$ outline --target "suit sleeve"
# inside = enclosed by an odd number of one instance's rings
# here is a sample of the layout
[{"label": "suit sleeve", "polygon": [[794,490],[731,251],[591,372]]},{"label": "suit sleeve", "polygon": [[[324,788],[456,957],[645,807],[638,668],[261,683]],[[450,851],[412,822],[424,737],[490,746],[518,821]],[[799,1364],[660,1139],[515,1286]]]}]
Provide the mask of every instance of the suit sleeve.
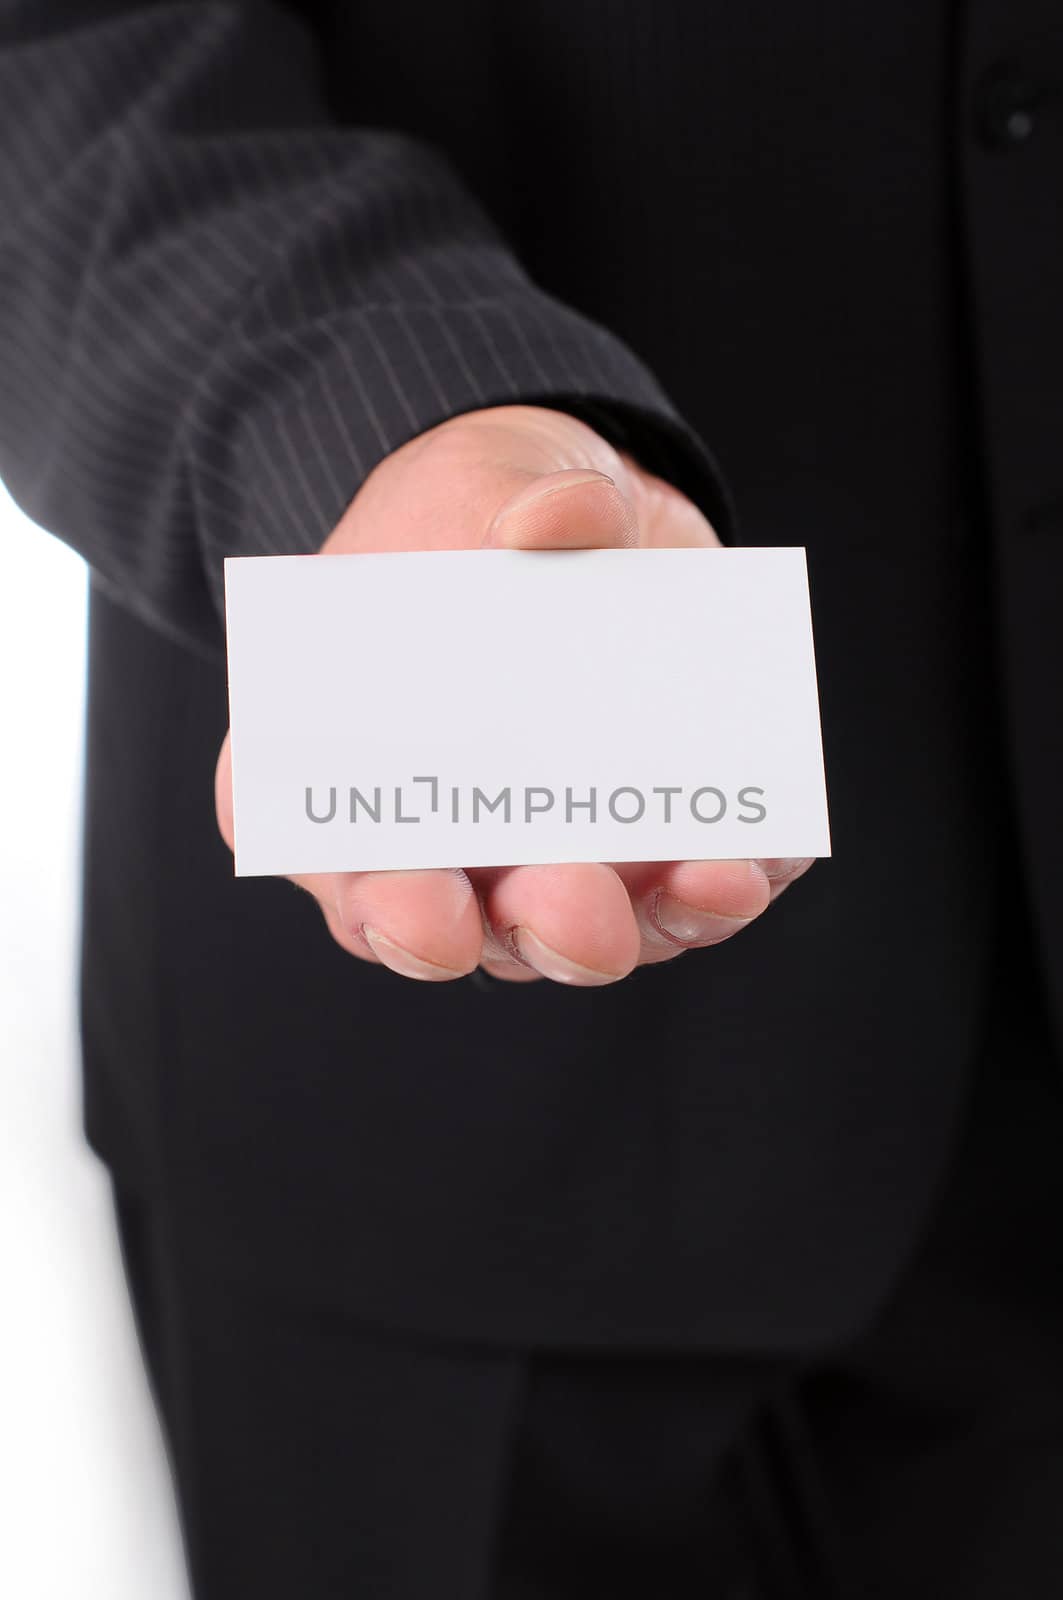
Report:
[{"label": "suit sleeve", "polygon": [[532,282],[441,153],[400,133],[339,124],[328,110],[314,35],[295,14],[262,0],[121,4],[90,0],[0,0],[0,474],[26,513],[80,551],[107,592],[146,621],[213,657],[223,653],[224,556],[316,551],[374,465],[411,437],[462,411],[520,400],[574,411],[692,495],[727,540],[732,516],[714,460],[672,407],[649,371],[621,341]]}]

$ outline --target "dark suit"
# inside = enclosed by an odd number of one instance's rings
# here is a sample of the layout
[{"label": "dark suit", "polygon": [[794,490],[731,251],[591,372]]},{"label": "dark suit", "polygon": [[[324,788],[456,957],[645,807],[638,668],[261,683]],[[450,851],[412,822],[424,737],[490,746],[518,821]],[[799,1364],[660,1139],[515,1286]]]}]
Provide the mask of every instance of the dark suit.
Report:
[{"label": "dark suit", "polygon": [[[882,6],[533,0],[339,5],[0,4],[0,470],[24,507],[93,564],[83,994],[87,1134],[129,1189],[161,1195],[175,1231],[230,1280],[307,1295],[369,1325],[489,1343],[816,1354],[867,1327],[915,1249],[943,1174],[982,1020],[995,874],[1028,873],[1041,973],[1063,1029],[1061,529],[1063,30],[1051,0]],[[697,499],[727,542],[808,547],[834,852],[743,937],[599,990],[411,984],[332,947],[311,902],[282,881],[234,881],[213,817],[211,773],[227,720],[221,612],[224,555],[316,549],[372,465],[408,438],[453,413],[520,398],[576,411]]]}]

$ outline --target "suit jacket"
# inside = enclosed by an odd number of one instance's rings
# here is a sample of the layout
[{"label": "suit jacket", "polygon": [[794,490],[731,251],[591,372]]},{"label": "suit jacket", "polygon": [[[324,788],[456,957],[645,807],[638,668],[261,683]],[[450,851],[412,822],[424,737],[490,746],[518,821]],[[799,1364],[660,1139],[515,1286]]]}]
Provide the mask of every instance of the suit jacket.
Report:
[{"label": "suit jacket", "polygon": [[[92,568],[82,992],[86,1132],[124,1182],[157,1194],[180,1243],[213,1269],[383,1325],[460,1338],[577,1344],[821,1349],[872,1316],[917,1242],[946,1161],[983,1008],[991,925],[1028,872],[1044,974],[1063,1024],[1063,854],[1060,850],[1063,320],[1062,35],[1051,0],[909,0],[874,7],[753,0],[524,0],[291,5],[222,0],[170,4],[0,0],[0,469],[28,513],[84,552]],[[341,954],[309,899],[281,880],[235,880],[213,819],[212,771],[227,719],[221,604],[224,554],[315,550],[374,463],[445,416],[518,398],[572,409],[685,488],[730,542],[808,547],[835,852],[742,937],[600,989],[415,984]]]}]

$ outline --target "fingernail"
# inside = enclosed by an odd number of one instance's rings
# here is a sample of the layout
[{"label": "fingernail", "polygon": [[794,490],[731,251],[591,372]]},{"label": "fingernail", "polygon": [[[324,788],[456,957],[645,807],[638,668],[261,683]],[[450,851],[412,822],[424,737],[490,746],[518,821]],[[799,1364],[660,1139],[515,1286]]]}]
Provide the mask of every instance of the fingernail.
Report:
[{"label": "fingernail", "polygon": [[719,915],[693,907],[662,891],[653,908],[653,919],[658,928],[672,938],[684,943],[706,943],[719,942],[756,919]]},{"label": "fingernail", "polygon": [[420,958],[367,924],[361,924],[361,931],[371,949],[382,963],[401,975],[424,981],[436,981],[449,980],[465,975],[464,973]]},{"label": "fingernail", "polygon": [[491,543],[499,529],[515,514],[526,512],[533,506],[553,496],[579,486],[597,483],[615,487],[615,480],[607,474],[595,470],[581,471],[574,470],[565,479],[542,486],[535,481],[508,502],[497,512],[489,526],[484,542]]},{"label": "fingernail", "polygon": [[768,878],[772,882],[788,877],[805,865],[812,858],[771,858],[759,859],[756,863]]},{"label": "fingernail", "polygon": [[603,972],[583,966],[564,956],[546,944],[527,927],[518,926],[511,930],[512,944],[519,956],[542,975],[557,982],[583,986],[602,985],[616,981],[623,974]]}]

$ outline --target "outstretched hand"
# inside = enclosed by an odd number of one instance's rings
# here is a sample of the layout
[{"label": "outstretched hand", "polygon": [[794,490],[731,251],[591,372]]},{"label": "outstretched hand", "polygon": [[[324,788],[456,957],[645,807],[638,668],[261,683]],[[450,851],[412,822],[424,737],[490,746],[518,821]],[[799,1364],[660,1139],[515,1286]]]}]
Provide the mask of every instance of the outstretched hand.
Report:
[{"label": "outstretched hand", "polygon": [[[295,876],[292,880],[315,896],[333,940],[352,955],[424,981],[463,977],[479,965],[496,977],[517,982],[545,978],[580,986],[615,983],[640,963],[655,963],[731,937],[763,913],[773,899],[809,867],[811,859],[534,865],[487,868],[354,872]],[[322,554],[497,547],[541,549],[720,545],[710,524],[689,500],[570,415],[535,406],[511,406],[463,414],[410,441],[374,468],[322,549]],[[234,847],[230,741],[227,734],[216,768],[216,807],[221,836]]]}]

